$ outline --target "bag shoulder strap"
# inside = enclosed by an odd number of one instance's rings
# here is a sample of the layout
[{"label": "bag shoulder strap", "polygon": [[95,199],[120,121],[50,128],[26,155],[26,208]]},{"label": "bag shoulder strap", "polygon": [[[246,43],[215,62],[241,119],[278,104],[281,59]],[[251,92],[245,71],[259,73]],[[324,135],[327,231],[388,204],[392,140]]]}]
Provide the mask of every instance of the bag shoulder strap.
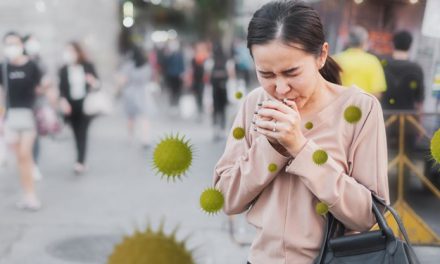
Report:
[{"label": "bag shoulder strap", "polygon": [[5,93],[4,91],[5,112],[4,117],[5,119],[6,117],[9,106],[9,83],[7,71],[7,65],[8,63],[6,59],[2,64],[2,81]]},{"label": "bag shoulder strap", "polygon": [[399,228],[399,229],[403,236],[407,244],[411,254],[413,255],[413,261],[418,264],[419,264],[419,262],[414,251],[405,228],[401,219],[398,214],[393,207],[389,205],[383,200],[374,194],[372,194],[373,200],[373,202],[377,202],[383,206],[391,213]]}]

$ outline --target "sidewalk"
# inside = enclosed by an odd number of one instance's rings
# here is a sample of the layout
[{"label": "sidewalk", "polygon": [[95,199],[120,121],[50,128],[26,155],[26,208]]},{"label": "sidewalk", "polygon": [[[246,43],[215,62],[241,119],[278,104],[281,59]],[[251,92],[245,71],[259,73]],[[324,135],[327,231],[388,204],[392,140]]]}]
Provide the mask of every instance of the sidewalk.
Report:
[{"label": "sidewalk", "polygon": [[164,135],[172,132],[186,135],[191,141],[196,151],[193,163],[189,173],[181,181],[169,182],[154,174],[151,165],[152,149],[144,150],[138,145],[129,145],[126,136],[124,117],[118,115],[100,118],[92,124],[88,157],[89,172],[82,176],[74,176],[72,169],[74,154],[72,139],[69,131],[56,141],[46,138],[41,141],[42,151],[40,167],[45,179],[37,183],[39,193],[44,203],[44,209],[35,213],[23,212],[13,207],[18,197],[18,181],[13,164],[0,171],[0,264],[57,264],[80,263],[105,263],[105,259],[115,242],[138,226],[143,227],[150,221],[156,228],[164,218],[166,231],[170,231],[179,224],[178,238],[182,239],[190,236],[188,247],[195,250],[196,260],[200,263],[213,264],[246,263],[247,248],[241,248],[231,243],[227,231],[227,217],[223,214],[208,216],[199,209],[199,196],[204,189],[212,184],[212,175],[213,167],[223,149],[223,143],[213,144],[209,122],[202,124],[187,121],[167,120],[162,117],[151,124],[156,133],[152,136],[154,144]]}]

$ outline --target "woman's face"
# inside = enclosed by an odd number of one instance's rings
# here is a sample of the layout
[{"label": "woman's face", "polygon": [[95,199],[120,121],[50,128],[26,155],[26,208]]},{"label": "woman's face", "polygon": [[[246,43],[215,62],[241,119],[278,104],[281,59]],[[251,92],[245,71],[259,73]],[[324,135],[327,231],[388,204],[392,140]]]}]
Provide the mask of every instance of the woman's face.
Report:
[{"label": "woman's face", "polygon": [[279,100],[290,99],[295,101],[299,109],[304,108],[322,79],[319,70],[324,64],[327,53],[328,43],[323,44],[323,51],[321,56],[317,57],[302,50],[300,45],[294,44],[289,46],[276,39],[268,44],[252,46],[252,52],[256,69],[257,76],[260,84],[271,96]]},{"label": "woman's face", "polygon": [[72,45],[67,45],[64,50],[63,55],[63,60],[68,64],[73,64],[77,63],[78,57],[78,55],[75,49]]}]

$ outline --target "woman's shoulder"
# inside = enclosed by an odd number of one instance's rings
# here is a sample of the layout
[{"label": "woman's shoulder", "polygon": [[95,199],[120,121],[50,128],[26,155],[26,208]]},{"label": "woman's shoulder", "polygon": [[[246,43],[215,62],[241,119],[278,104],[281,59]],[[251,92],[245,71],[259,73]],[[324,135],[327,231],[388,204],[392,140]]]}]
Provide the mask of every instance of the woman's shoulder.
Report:
[{"label": "woman's shoulder", "polygon": [[269,98],[269,97],[265,90],[261,86],[256,88],[255,88],[249,92],[245,99],[246,99],[247,102],[254,102],[256,103],[261,100],[265,100]]},{"label": "woman's shoulder", "polygon": [[342,101],[342,105],[344,109],[351,107],[350,109],[356,108],[360,109],[363,114],[367,114],[373,111],[382,111],[382,109],[379,100],[373,95],[363,90],[358,87],[354,85],[346,89],[349,89],[346,98]]}]

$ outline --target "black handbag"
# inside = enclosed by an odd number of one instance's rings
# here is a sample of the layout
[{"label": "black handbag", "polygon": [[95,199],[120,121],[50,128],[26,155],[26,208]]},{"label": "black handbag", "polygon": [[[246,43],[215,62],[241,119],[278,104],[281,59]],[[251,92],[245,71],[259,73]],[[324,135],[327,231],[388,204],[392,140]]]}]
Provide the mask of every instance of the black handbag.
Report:
[{"label": "black handbag", "polygon": [[[352,263],[373,264],[419,264],[417,257],[412,248],[405,229],[396,211],[379,198],[372,194],[373,199],[372,208],[380,230],[370,231],[352,235],[344,235],[345,228],[342,223],[328,212],[323,243],[319,254],[314,263],[317,264],[348,264]],[[393,216],[397,223],[401,232],[404,236],[404,240],[395,237],[392,230],[388,225],[378,205],[385,207]]]}]

